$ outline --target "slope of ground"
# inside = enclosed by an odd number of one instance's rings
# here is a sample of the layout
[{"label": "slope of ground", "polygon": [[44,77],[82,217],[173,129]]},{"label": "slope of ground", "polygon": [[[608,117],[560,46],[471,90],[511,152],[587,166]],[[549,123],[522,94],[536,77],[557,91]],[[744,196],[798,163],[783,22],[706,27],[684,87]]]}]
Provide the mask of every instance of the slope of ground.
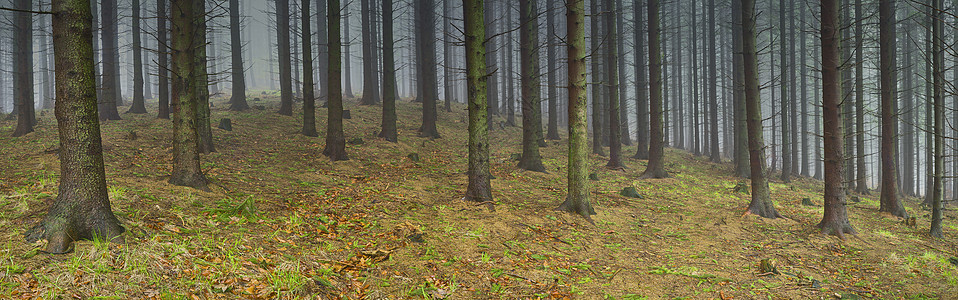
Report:
[{"label": "slope of ground", "polygon": [[[466,118],[463,105],[456,105],[452,113],[440,112],[440,140],[415,137],[422,111],[415,103],[399,103],[400,143],[392,144],[377,138],[380,108],[347,102],[353,118],[345,121],[350,161],[332,163],[322,155],[325,127],[321,125],[319,139],[299,135],[300,117],[277,116],[275,95],[262,93],[250,112],[228,112],[223,99],[214,100],[213,121],[231,117],[234,131],[214,130],[217,152],[202,157],[204,171],[214,184],[212,193],[168,185],[170,167],[170,123],[150,115],[124,115],[125,121],[109,121],[102,126],[110,194],[115,212],[129,232],[124,244],[79,241],[73,254],[51,256],[22,241],[22,233],[41,218],[58,190],[57,132],[50,111],[42,112],[37,132],[21,138],[9,138],[15,122],[0,121],[0,279],[0,298],[151,298],[164,299],[303,298],[386,299],[411,298],[488,299],[567,298],[598,299],[714,299],[871,297],[878,298],[951,298],[958,293],[957,242],[956,212],[946,211],[945,240],[932,240],[927,236],[928,212],[909,201],[908,212],[919,217],[915,228],[877,212],[877,196],[863,196],[861,202],[849,203],[850,220],[860,234],[845,241],[819,234],[815,226],[821,215],[821,181],[800,179],[791,184],[771,183],[776,207],[790,219],[770,220],[742,215],[748,202],[747,191],[735,188],[746,181],[732,177],[729,164],[713,164],[682,151],[666,151],[671,179],[637,180],[646,162],[628,159],[625,171],[605,169],[603,157],[593,157],[593,201],[598,213],[595,226],[577,216],[554,211],[565,192],[565,142],[551,142],[542,149],[547,175],[515,169],[521,129],[497,126],[492,138],[495,211],[461,199],[466,184]],[[635,187],[643,198],[627,198],[619,194],[624,187]],[[763,271],[759,262],[768,259],[778,273]],[[809,198],[820,206],[802,206],[801,198]],[[319,109],[318,124],[325,124],[325,109]]]}]

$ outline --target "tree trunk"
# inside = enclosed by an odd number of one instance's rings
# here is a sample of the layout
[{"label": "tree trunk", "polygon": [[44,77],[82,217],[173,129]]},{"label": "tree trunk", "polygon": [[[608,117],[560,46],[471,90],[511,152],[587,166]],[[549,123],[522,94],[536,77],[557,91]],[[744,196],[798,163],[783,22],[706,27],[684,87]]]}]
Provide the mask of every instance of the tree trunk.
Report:
[{"label": "tree trunk", "polygon": [[748,148],[748,139],[746,117],[744,75],[744,64],[742,55],[743,51],[742,38],[743,31],[742,24],[742,0],[732,0],[732,22],[733,32],[732,36],[733,50],[733,83],[734,153],[735,174],[739,177],[746,178],[750,177],[750,162]]},{"label": "tree trunk", "polygon": [[896,19],[895,12],[896,0],[881,0],[879,4],[879,23],[880,29],[879,36],[881,112],[881,162],[882,166],[881,181],[880,211],[889,213],[898,217],[907,218],[908,214],[898,197],[899,193],[898,188],[895,141],[896,137],[894,127],[897,120],[897,114],[894,103],[897,99],[896,49]]},{"label": "tree trunk", "polygon": [[454,88],[453,83],[456,80],[453,78],[452,65],[454,59],[453,54],[452,29],[451,22],[453,19],[452,13],[450,9],[450,5],[451,0],[441,0],[443,3],[443,55],[444,101],[444,110],[447,112],[452,112],[451,103],[455,97],[454,96]]},{"label": "tree trunk", "polygon": [[547,86],[546,86],[548,102],[548,110],[549,112],[546,139],[551,140],[559,140],[560,138],[558,131],[558,118],[559,114],[558,110],[557,79],[556,73],[558,72],[557,67],[556,50],[557,46],[556,41],[555,22],[554,15],[555,3],[550,1],[546,1],[547,39],[546,45],[547,49],[547,55],[548,63],[546,68],[547,76]]},{"label": "tree trunk", "polygon": [[92,34],[91,7],[89,1],[52,1],[52,10],[56,16],[53,20],[53,39],[56,70],[57,99],[55,111],[60,137],[60,176],[59,193],[43,220],[28,232],[27,239],[31,243],[42,239],[48,241],[46,252],[57,254],[72,251],[72,242],[76,240],[90,240],[115,241],[125,230],[112,212],[108,195],[97,114]]},{"label": "tree trunk", "polygon": [[198,19],[197,0],[171,0],[171,42],[172,60],[171,64],[172,82],[171,112],[173,119],[173,170],[169,182],[174,185],[193,187],[202,190],[209,190],[207,186],[207,180],[201,170],[200,165],[198,133],[198,116],[196,104],[199,98],[197,85],[205,84],[196,72],[198,62],[195,49],[199,48]]},{"label": "tree trunk", "polygon": [[933,39],[936,38],[933,34],[933,30],[927,30],[927,28],[933,28],[935,24],[933,17],[934,13],[931,6],[927,6],[925,12],[925,46],[925,88],[924,132],[925,142],[925,191],[923,205],[930,208],[934,201],[934,185],[936,173],[934,173],[935,163],[934,140],[935,136],[934,123],[934,110],[933,79],[935,76],[933,69],[933,57],[935,53],[931,52],[934,46]]},{"label": "tree trunk", "polygon": [[374,57],[376,56],[374,49],[373,35],[372,28],[376,26],[372,24],[371,9],[370,5],[373,0],[360,0],[362,9],[361,15],[362,39],[363,47],[362,51],[363,59],[363,93],[360,101],[360,105],[374,105],[380,103],[379,87],[377,67]]},{"label": "tree trunk", "polygon": [[865,130],[864,119],[865,115],[864,92],[864,65],[865,61],[863,55],[863,29],[862,0],[855,0],[855,34],[856,50],[855,48],[856,62],[855,66],[856,72],[855,84],[856,112],[856,168],[857,172],[856,177],[856,193],[863,195],[869,194],[867,182],[867,172],[865,162],[867,155],[865,152]]},{"label": "tree trunk", "polygon": [[[19,137],[34,131],[36,123],[34,93],[33,48],[33,38],[32,13],[15,12],[14,22],[14,49],[13,56],[14,66],[13,79],[15,110],[17,116],[17,125],[12,135],[14,137]],[[32,10],[32,0],[17,0],[13,3],[16,9],[23,10]]]},{"label": "tree trunk", "polygon": [[504,57],[501,61],[505,62],[505,72],[501,73],[505,82],[506,89],[504,94],[506,110],[506,126],[516,127],[515,116],[515,105],[516,99],[515,95],[514,64],[514,45],[512,17],[512,7],[507,0],[504,6],[506,17],[504,20],[506,24],[505,26],[508,30],[505,36],[505,51],[501,52]]},{"label": "tree trunk", "polygon": [[[492,123],[492,116],[499,116],[498,105],[498,85],[496,73],[498,68],[496,57],[497,49],[497,25],[494,18],[485,18],[484,29],[486,35],[490,38],[484,42],[485,52],[485,57],[486,73],[489,77],[487,81],[486,97],[488,102],[487,109],[487,126],[489,130],[494,130]],[[491,13],[495,11],[495,3],[502,0],[486,0],[483,4],[483,11]]]},{"label": "tree trunk", "polygon": [[[586,68],[585,59],[586,53],[584,15],[584,0],[571,0],[565,2],[567,22],[567,33],[566,37],[569,66],[569,100],[569,133],[568,178],[567,182],[568,192],[566,199],[556,210],[571,212],[581,215],[591,222],[591,215],[595,215],[595,211],[591,204],[590,197],[590,189],[587,177],[589,173],[588,146],[588,139],[586,119],[587,104],[586,89]],[[657,0],[650,0],[655,6],[656,12],[658,9]],[[658,21],[656,15],[654,20]]]},{"label": "tree trunk", "polygon": [[343,3],[342,11],[343,17],[343,46],[344,44],[342,55],[344,70],[343,79],[344,77],[344,87],[345,91],[344,97],[351,99],[355,97],[352,88],[351,63],[351,55],[350,48],[352,41],[349,31],[350,28],[349,21],[351,15],[349,11],[349,6],[350,2]]},{"label": "tree trunk", "polygon": [[692,37],[691,55],[692,59],[691,81],[692,83],[691,112],[691,139],[692,155],[701,156],[701,143],[699,125],[699,115],[700,111],[699,106],[699,87],[700,85],[698,80],[699,76],[698,51],[698,31],[696,10],[698,10],[698,4],[694,4],[692,13],[690,30]]},{"label": "tree trunk", "polygon": [[398,142],[397,132],[396,100],[398,97],[396,90],[396,77],[394,52],[393,27],[393,5],[392,0],[383,0],[382,10],[383,12],[383,71],[383,99],[382,122],[382,129],[378,136],[390,142]]},{"label": "tree trunk", "polygon": [[140,22],[140,0],[132,0],[132,20],[133,50],[133,67],[134,71],[133,78],[133,94],[132,105],[128,112],[136,114],[146,114],[144,91],[143,66]]},{"label": "tree trunk", "polygon": [[607,38],[605,39],[608,44],[605,48],[608,54],[604,57],[607,70],[607,82],[604,84],[608,94],[607,102],[609,123],[609,139],[610,157],[606,167],[613,169],[623,169],[624,167],[621,161],[621,155],[622,145],[621,140],[622,132],[620,128],[620,107],[618,75],[618,42],[615,19],[614,0],[604,0],[604,6],[607,10],[603,12],[604,25]]},{"label": "tree trunk", "polygon": [[[41,98],[41,109],[49,109],[54,108],[53,81],[50,75],[53,68],[52,61],[50,54],[51,46],[48,42],[48,20],[51,16],[43,15],[39,15],[41,29],[43,29],[38,41],[41,48],[39,55],[40,59],[41,81],[42,82],[41,89],[42,94]],[[43,9],[42,2],[41,4],[41,9]]]},{"label": "tree trunk", "polygon": [[799,168],[799,157],[798,126],[798,112],[797,107],[798,102],[796,90],[796,70],[798,67],[796,64],[796,56],[800,55],[795,48],[795,0],[789,0],[789,52],[793,53],[789,57],[789,62],[790,68],[788,69],[789,79],[789,97],[790,101],[789,105],[790,127],[790,151],[791,165],[790,170],[793,175],[798,175],[800,171]]},{"label": "tree trunk", "polygon": [[167,0],[157,0],[157,41],[158,57],[157,62],[158,76],[158,118],[163,119],[170,119],[170,88],[169,88],[171,76],[169,72],[170,66],[168,61],[170,48],[168,44],[168,40],[167,19],[169,18],[167,6]]},{"label": "tree trunk", "polygon": [[932,0],[931,13],[933,42],[932,53],[933,82],[934,130],[934,157],[931,224],[929,233],[933,238],[943,238],[942,225],[942,206],[944,194],[944,164],[945,160],[944,143],[945,113],[943,89],[944,76],[943,19],[942,21],[943,0]]},{"label": "tree trunk", "polygon": [[710,146],[710,161],[717,163],[721,161],[719,146],[718,107],[717,83],[716,46],[715,14],[716,9],[714,0],[709,0],[708,16],[709,20],[708,45],[707,50],[710,55],[707,55],[709,59],[709,75],[710,121],[711,125]]},{"label": "tree trunk", "polygon": [[323,101],[323,107],[326,107],[325,103],[326,99],[327,91],[330,88],[328,83],[329,65],[328,33],[327,28],[327,5],[326,0],[315,0],[317,14],[316,12],[317,34],[317,48],[318,80],[319,99]]},{"label": "tree trunk", "polygon": [[644,25],[643,13],[641,8],[645,6],[640,0],[633,0],[633,17],[634,63],[634,72],[636,75],[636,95],[637,151],[633,158],[638,159],[648,159],[649,155],[649,112],[648,85],[645,54],[645,46],[642,29]]},{"label": "tree trunk", "polygon": [[229,0],[230,43],[231,47],[231,76],[232,88],[230,102],[230,111],[243,111],[249,109],[246,96],[245,68],[243,58],[243,49],[241,37],[241,32],[239,0]]},{"label": "tree trunk", "polygon": [[463,0],[463,10],[466,62],[466,72],[468,92],[469,133],[468,148],[468,183],[465,198],[471,201],[492,203],[493,199],[491,194],[488,134],[487,102],[486,82],[488,78],[486,62],[487,48],[483,46],[488,40],[489,32],[485,32],[489,25],[485,21],[483,0]]},{"label": "tree trunk", "polygon": [[782,155],[782,171],[781,180],[786,183],[790,182],[790,177],[792,172],[791,141],[790,135],[791,133],[790,127],[789,112],[790,101],[788,95],[788,73],[789,67],[787,63],[788,51],[787,43],[786,10],[786,0],[779,0],[779,38],[780,46],[779,50],[780,58],[780,97],[782,121],[781,127]]},{"label": "tree trunk", "polygon": [[[806,38],[807,34],[803,30],[799,30],[800,40],[800,51],[795,54],[801,57],[801,61],[799,65],[800,71],[800,86],[801,93],[798,99],[801,103],[801,129],[800,133],[801,139],[801,175],[807,177],[811,175],[810,170],[811,166],[809,158],[809,148],[808,137],[810,134],[808,126],[808,112],[807,77]],[[800,22],[801,26],[805,26],[806,22],[806,5],[802,4],[800,7]],[[814,159],[818,160],[818,156]]]},{"label": "tree trunk", "polygon": [[195,55],[197,62],[194,66],[194,72],[197,76],[198,81],[195,86],[197,98],[195,103],[197,116],[196,123],[200,153],[211,153],[216,151],[213,143],[211,121],[209,81],[207,46],[207,23],[206,19],[207,13],[205,0],[195,0],[196,36],[194,42],[198,46],[194,48]]},{"label": "tree trunk", "polygon": [[824,234],[833,234],[844,240],[844,234],[857,234],[848,221],[846,209],[845,194],[843,187],[843,165],[845,161],[843,154],[842,120],[841,116],[842,88],[841,66],[843,61],[840,54],[840,44],[842,40],[840,29],[839,5],[838,0],[821,0],[821,9],[822,82],[823,116],[824,155],[825,167],[824,212],[822,221],[818,225]]},{"label": "tree trunk", "polygon": [[292,112],[293,98],[291,54],[290,35],[290,21],[289,0],[275,0],[276,18],[277,25],[276,26],[278,52],[281,100],[280,107],[278,114],[283,115],[292,116]]},{"label": "tree trunk", "polygon": [[539,142],[541,138],[541,114],[540,91],[538,40],[538,15],[537,0],[519,0],[520,46],[520,57],[522,57],[520,69],[521,74],[522,120],[523,131],[522,152],[518,165],[520,169],[539,172],[546,172],[545,168],[542,163],[539,151]]},{"label": "tree trunk", "polygon": [[604,134],[603,109],[604,108],[602,91],[603,77],[605,74],[602,70],[602,57],[604,54],[602,42],[603,38],[602,29],[603,24],[600,23],[601,0],[593,0],[590,4],[590,45],[591,49],[589,52],[591,81],[589,85],[591,88],[591,96],[592,110],[591,114],[592,136],[592,154],[606,156],[603,146]]},{"label": "tree trunk", "polygon": [[418,26],[417,43],[419,44],[421,51],[420,71],[419,78],[422,82],[422,87],[421,94],[423,101],[423,123],[419,130],[419,136],[436,139],[441,137],[438,132],[436,123],[438,117],[437,113],[438,81],[436,67],[436,47],[435,30],[436,22],[434,8],[434,0],[421,0],[416,2],[416,9],[420,11],[418,20]]},{"label": "tree trunk", "polygon": [[349,160],[345,148],[345,136],[343,130],[343,98],[341,78],[342,52],[340,33],[340,27],[341,13],[339,0],[327,0],[328,6],[327,10],[329,14],[327,22],[329,47],[329,88],[327,92],[328,106],[327,130],[326,143],[323,153],[333,161]]},{"label": "tree trunk", "polygon": [[314,137],[318,136],[316,129],[315,112],[315,92],[313,79],[312,50],[312,36],[310,23],[310,0],[301,0],[301,38],[303,53],[303,89],[303,127],[302,132],[305,136]]},{"label": "tree trunk", "polygon": [[[626,68],[626,55],[624,39],[620,40],[620,36],[615,35],[611,36],[617,40],[616,49],[617,74],[619,83],[617,83],[619,107],[618,111],[619,115],[619,122],[618,126],[620,129],[620,138],[622,145],[632,146],[632,141],[630,135],[628,113],[627,84],[622,83],[627,81]],[[615,0],[615,8],[614,12],[617,31],[621,34],[625,34],[623,0]]]},{"label": "tree trunk", "polygon": [[743,74],[744,78],[744,93],[746,110],[750,164],[752,196],[747,212],[766,218],[777,218],[781,217],[771,200],[766,171],[765,147],[764,143],[758,69],[758,61],[756,49],[756,25],[755,0],[741,0]]},{"label": "tree trunk", "polygon": [[117,96],[118,92],[119,84],[117,76],[119,72],[118,61],[114,58],[118,55],[117,34],[117,5],[116,0],[101,0],[101,24],[102,28],[101,32],[102,48],[102,83],[99,101],[100,120],[121,120],[117,108],[119,100]]},{"label": "tree trunk", "polygon": [[[844,141],[844,180],[847,186],[844,191],[847,193],[857,190],[857,184],[855,168],[855,138],[856,134],[854,124],[854,107],[852,84],[845,84],[844,80],[851,80],[853,68],[849,65],[842,64],[841,69],[842,87],[839,101],[841,109],[840,120],[844,120],[842,125]],[[852,33],[851,29],[852,23],[850,11],[849,0],[836,0],[842,3],[840,12],[842,13],[841,28],[841,36],[849,38]],[[841,57],[846,60],[851,58],[853,47],[851,43],[851,39],[845,39],[841,41]]]},{"label": "tree trunk", "polygon": [[665,170],[664,161],[664,147],[665,139],[663,127],[662,90],[662,74],[661,43],[659,37],[660,28],[659,25],[659,13],[660,9],[659,0],[648,0],[649,40],[649,66],[650,88],[650,136],[649,159],[646,169],[640,178],[665,178],[670,176]]}]

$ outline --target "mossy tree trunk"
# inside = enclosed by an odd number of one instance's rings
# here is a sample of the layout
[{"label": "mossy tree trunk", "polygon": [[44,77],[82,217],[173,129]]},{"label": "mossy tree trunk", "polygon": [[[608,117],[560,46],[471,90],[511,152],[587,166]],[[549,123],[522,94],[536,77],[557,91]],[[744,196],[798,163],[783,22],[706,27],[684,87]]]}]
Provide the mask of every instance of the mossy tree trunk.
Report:
[{"label": "mossy tree trunk", "polygon": [[239,0],[229,0],[229,11],[231,62],[231,80],[232,88],[230,102],[230,110],[235,111],[243,111],[250,108],[246,100],[245,68],[243,58],[243,49],[241,35],[240,10]]},{"label": "mossy tree trunk", "polygon": [[327,24],[329,39],[329,71],[328,76],[329,82],[329,88],[327,91],[327,96],[328,116],[327,121],[326,144],[323,153],[333,161],[349,160],[345,148],[345,137],[343,129],[343,100],[342,85],[341,81],[342,77],[341,69],[342,63],[341,58],[342,54],[340,30],[340,25],[341,13],[339,0],[327,0],[328,5],[327,10],[329,14]]},{"label": "mossy tree trunk", "polygon": [[747,212],[766,218],[776,218],[781,217],[771,200],[768,182],[763,132],[761,104],[759,84],[758,61],[758,54],[756,50],[756,29],[755,0],[741,0],[742,40],[742,66],[744,85],[744,98],[747,122],[751,183],[751,200]]},{"label": "mossy tree trunk", "polygon": [[587,48],[585,43],[584,6],[584,0],[570,0],[565,2],[566,9],[567,33],[566,37],[567,49],[569,82],[568,117],[569,124],[568,128],[569,138],[567,187],[568,192],[565,200],[556,210],[577,213],[592,222],[591,216],[596,214],[590,200],[590,187],[587,177],[589,172],[587,118],[586,69],[585,57]]},{"label": "mossy tree trunk", "polygon": [[650,129],[649,160],[646,169],[640,178],[665,178],[670,176],[665,170],[664,159],[665,133],[663,127],[662,66],[660,32],[660,7],[659,0],[648,0],[648,12],[649,58],[650,96]]},{"label": "mossy tree trunk", "polygon": [[97,239],[105,241],[113,241],[125,231],[112,212],[107,189],[98,119],[92,38],[92,14],[89,0],[54,0],[52,4],[53,18],[53,36],[56,73],[56,95],[55,114],[57,119],[61,146],[59,154],[61,173],[57,198],[50,207],[44,219],[27,233],[28,242],[44,239],[48,241],[46,251],[52,253],[70,253],[73,241]]},{"label": "mossy tree trunk", "polygon": [[522,121],[523,131],[522,154],[517,167],[530,171],[545,172],[545,168],[542,163],[539,148],[539,142],[541,138],[541,111],[538,38],[538,12],[536,0],[519,0],[520,43],[521,71]]},{"label": "mossy tree trunk", "polygon": [[313,78],[313,66],[312,45],[311,40],[312,36],[310,22],[310,0],[301,0],[301,38],[303,55],[302,60],[303,70],[303,125],[302,132],[305,136],[314,137],[319,136],[316,130],[315,117],[315,92]]},{"label": "mossy tree trunk", "polygon": [[898,173],[895,142],[897,138],[895,134],[895,125],[898,119],[895,103],[897,99],[896,26],[896,15],[895,10],[896,0],[880,0],[879,5],[879,21],[880,30],[879,35],[881,118],[881,164],[882,168],[881,177],[880,211],[889,213],[907,219],[908,215],[899,198]]},{"label": "mossy tree trunk", "polygon": [[393,142],[398,142],[397,126],[396,105],[397,96],[396,89],[396,77],[393,32],[393,5],[392,0],[383,0],[382,10],[383,16],[383,33],[382,40],[383,56],[383,99],[382,122],[382,129],[378,136],[388,141]]},{"label": "mossy tree trunk", "polygon": [[845,161],[843,154],[843,137],[841,111],[842,82],[840,69],[842,65],[840,46],[842,38],[840,33],[839,0],[821,0],[821,7],[822,82],[824,159],[825,165],[824,213],[822,221],[817,225],[826,234],[832,234],[844,239],[844,235],[856,233],[848,221],[843,183],[844,179],[843,165]]},{"label": "mossy tree trunk", "polygon": [[483,0],[464,0],[463,5],[466,63],[466,71],[468,95],[469,130],[468,152],[468,183],[465,198],[470,201],[483,202],[489,202],[493,201],[491,193],[488,134],[488,120],[487,79],[486,48],[487,36],[484,9]]},{"label": "mossy tree trunk", "polygon": [[171,47],[172,59],[171,63],[172,81],[171,114],[173,118],[173,169],[170,180],[170,184],[192,187],[203,190],[208,190],[206,179],[200,168],[199,145],[197,129],[198,124],[196,104],[199,90],[196,86],[202,84],[196,65],[199,61],[196,57],[196,49],[200,48],[197,39],[198,15],[196,2],[202,0],[171,0]]}]

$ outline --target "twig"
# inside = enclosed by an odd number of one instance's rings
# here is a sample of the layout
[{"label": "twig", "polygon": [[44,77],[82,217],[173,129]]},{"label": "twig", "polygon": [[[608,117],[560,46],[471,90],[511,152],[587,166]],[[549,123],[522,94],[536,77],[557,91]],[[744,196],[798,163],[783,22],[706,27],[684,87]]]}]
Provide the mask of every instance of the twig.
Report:
[{"label": "twig", "polygon": [[0,10],[25,13],[38,14],[54,14],[53,12],[47,11],[36,11],[17,9],[2,7],[0,7]]}]

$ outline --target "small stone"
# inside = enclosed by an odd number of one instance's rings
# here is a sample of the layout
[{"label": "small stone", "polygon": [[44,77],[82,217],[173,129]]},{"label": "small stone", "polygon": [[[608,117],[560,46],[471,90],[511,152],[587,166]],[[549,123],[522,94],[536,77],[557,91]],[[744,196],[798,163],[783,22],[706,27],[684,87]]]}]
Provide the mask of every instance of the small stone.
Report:
[{"label": "small stone", "polygon": [[517,161],[521,159],[521,154],[517,153],[514,153],[510,155],[510,159],[516,161]]},{"label": "small stone", "polygon": [[223,120],[222,118],[217,127],[220,129],[222,129],[228,131],[232,131],[231,119],[229,118],[224,118]]},{"label": "small stone", "polygon": [[363,139],[359,137],[356,137],[351,139],[347,142],[352,145],[359,145],[364,144],[364,140]]},{"label": "small stone", "polygon": [[343,110],[343,119],[352,119],[350,110]]},{"label": "small stone", "polygon": [[593,181],[598,181],[599,179],[596,173],[592,173],[588,175],[588,178]]},{"label": "small stone", "polygon": [[255,98],[254,97],[253,101],[261,101],[261,98],[257,98],[259,97]]},{"label": "small stone", "polygon": [[854,196],[850,198],[850,202],[854,203],[858,203],[861,202],[861,198],[858,197],[858,196]]},{"label": "small stone", "polygon": [[420,157],[418,153],[411,153],[407,155],[407,158],[414,162],[418,162],[420,161]]},{"label": "small stone", "polygon": [[255,109],[260,110],[264,110],[266,109],[265,106],[261,105],[258,105],[254,106]]},{"label": "small stone", "polygon": [[636,189],[633,187],[626,187],[619,193],[623,196],[633,198],[644,199],[644,197],[638,193]]},{"label": "small stone", "polygon": [[417,243],[424,243],[423,234],[419,233],[415,233],[408,236],[406,237],[411,241]]},{"label": "small stone", "polygon": [[801,203],[805,206],[816,206],[816,204],[809,198],[803,198]]},{"label": "small stone", "polygon": [[958,266],[958,257],[952,257],[951,259],[950,257],[948,261],[952,264],[956,266]]}]

